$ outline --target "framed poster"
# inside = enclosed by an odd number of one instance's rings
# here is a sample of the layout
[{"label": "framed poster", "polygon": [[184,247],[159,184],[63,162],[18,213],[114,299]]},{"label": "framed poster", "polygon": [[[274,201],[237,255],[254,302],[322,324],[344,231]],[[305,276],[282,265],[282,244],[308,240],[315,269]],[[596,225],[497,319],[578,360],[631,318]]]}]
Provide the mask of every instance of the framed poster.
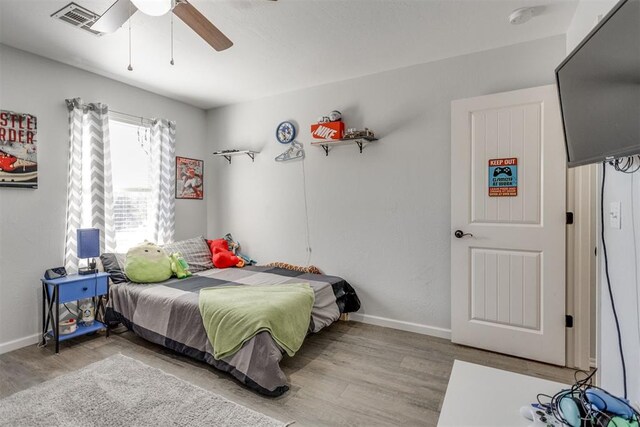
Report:
[{"label": "framed poster", "polygon": [[515,197],[518,193],[518,162],[517,158],[501,158],[497,159],[490,159],[488,163],[488,175],[489,179],[488,186],[488,195],[491,197]]},{"label": "framed poster", "polygon": [[37,155],[37,118],[27,113],[18,113],[0,109],[0,187],[37,188],[38,180]]},{"label": "framed poster", "polygon": [[203,200],[203,183],[204,161],[200,160],[176,156],[176,196],[175,194],[176,199],[190,199]]}]

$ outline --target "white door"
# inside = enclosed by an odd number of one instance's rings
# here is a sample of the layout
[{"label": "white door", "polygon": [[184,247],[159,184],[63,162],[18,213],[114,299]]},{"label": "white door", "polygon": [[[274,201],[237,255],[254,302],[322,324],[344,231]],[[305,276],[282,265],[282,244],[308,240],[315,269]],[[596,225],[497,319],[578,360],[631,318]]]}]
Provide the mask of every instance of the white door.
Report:
[{"label": "white door", "polygon": [[452,287],[452,342],[560,365],[565,365],[565,196],[566,160],[556,88],[551,85],[455,101],[452,105],[452,211],[451,273]]}]

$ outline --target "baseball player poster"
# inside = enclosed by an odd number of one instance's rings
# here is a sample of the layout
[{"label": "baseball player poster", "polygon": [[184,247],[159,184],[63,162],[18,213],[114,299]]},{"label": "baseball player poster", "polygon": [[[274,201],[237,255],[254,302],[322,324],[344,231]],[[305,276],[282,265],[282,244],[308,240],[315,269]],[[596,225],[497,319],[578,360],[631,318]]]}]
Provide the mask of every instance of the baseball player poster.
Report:
[{"label": "baseball player poster", "polygon": [[204,162],[200,160],[176,156],[176,199],[190,199],[203,200],[203,182]]}]

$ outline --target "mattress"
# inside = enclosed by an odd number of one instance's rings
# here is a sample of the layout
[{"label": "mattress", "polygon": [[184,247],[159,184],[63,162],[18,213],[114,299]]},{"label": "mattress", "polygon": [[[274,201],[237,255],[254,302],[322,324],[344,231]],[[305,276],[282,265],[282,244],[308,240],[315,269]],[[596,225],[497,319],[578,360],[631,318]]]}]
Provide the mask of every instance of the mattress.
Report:
[{"label": "mattress", "polygon": [[296,283],[309,283],[315,294],[315,300],[311,315],[309,333],[315,333],[339,319],[341,313],[358,311],[360,302],[353,288],[343,279],[339,277],[298,272],[279,268],[249,266],[244,268],[213,269],[200,272],[189,278],[180,280],[176,279],[154,284],[136,284],[129,282],[111,285],[106,311],[106,321],[110,323],[119,322],[143,338],[177,352],[207,363],[222,371],[227,372],[249,388],[267,396],[280,396],[289,389],[287,379],[279,365],[283,357],[283,350],[277,345],[268,332],[261,332],[245,343],[239,351],[229,357],[217,360],[213,357],[214,352],[204,328],[198,305],[199,289],[218,286],[243,285],[251,286]]}]

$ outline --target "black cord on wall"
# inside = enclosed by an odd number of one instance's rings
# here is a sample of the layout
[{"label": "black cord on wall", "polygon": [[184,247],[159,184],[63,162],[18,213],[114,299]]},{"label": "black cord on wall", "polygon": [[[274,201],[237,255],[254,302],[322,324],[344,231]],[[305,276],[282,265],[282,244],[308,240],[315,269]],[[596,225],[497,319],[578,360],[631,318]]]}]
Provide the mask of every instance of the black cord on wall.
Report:
[{"label": "black cord on wall", "polygon": [[614,317],[616,327],[619,351],[621,361],[623,377],[624,394],[624,398],[627,399],[627,384],[626,365],[624,357],[623,347],[620,326],[614,299],[610,277],[608,264],[608,260],[605,237],[604,203],[604,198],[606,175],[607,162],[603,162],[602,175],[602,181],[600,206],[601,222],[601,234],[604,262],[604,266],[606,278],[609,297]]}]

